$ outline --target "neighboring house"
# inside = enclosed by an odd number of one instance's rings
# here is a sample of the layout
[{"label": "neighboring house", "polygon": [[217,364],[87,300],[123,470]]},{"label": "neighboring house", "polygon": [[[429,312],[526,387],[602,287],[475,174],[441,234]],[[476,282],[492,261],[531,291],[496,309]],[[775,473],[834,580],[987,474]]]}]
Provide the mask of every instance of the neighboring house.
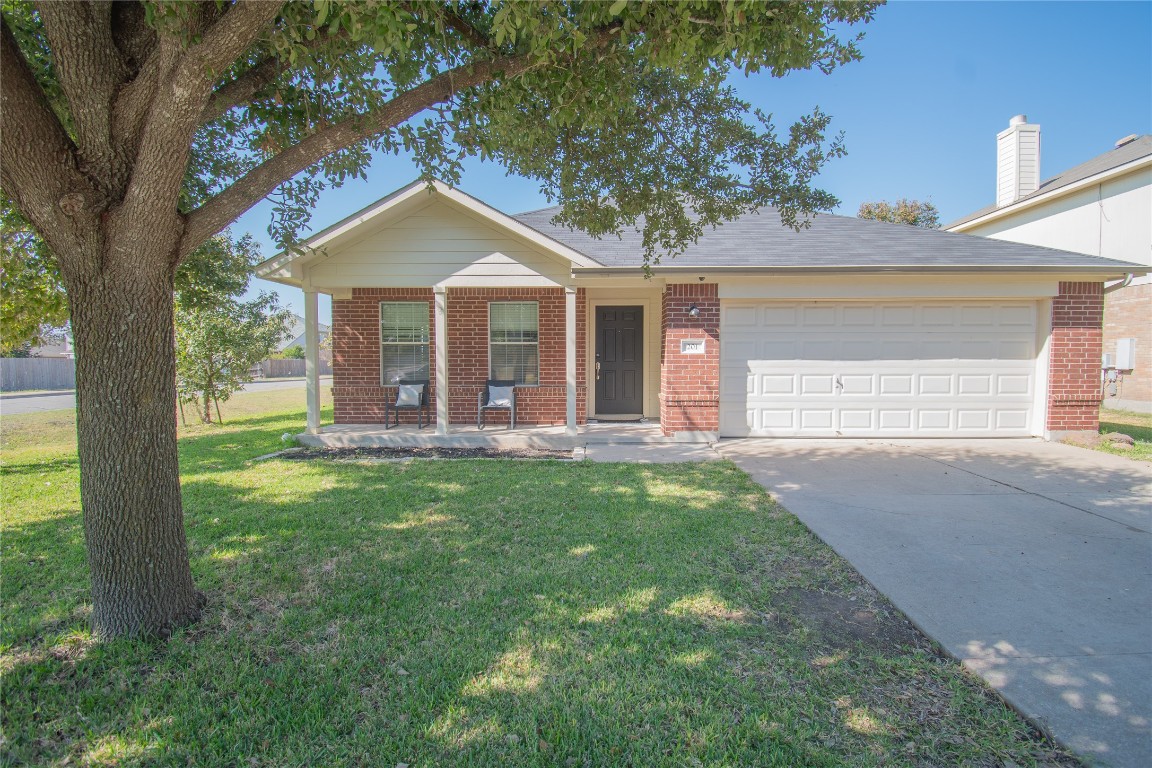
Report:
[{"label": "neighboring house", "polygon": [[[293,347],[305,347],[305,319],[297,315],[291,314],[291,323],[277,348],[278,352],[283,352]],[[330,331],[330,326],[318,323],[319,343],[323,345]]]},{"label": "neighboring house", "polygon": [[[1121,278],[1129,267],[1111,260],[1040,247],[824,214],[800,233],[782,226],[775,210],[745,216],[707,233],[681,256],[666,259],[645,279],[639,233],[599,239],[551,224],[556,208],[510,216],[441,183],[413,183],[315,235],[297,252],[277,255],[256,267],[258,276],[304,289],[306,314],[314,323],[317,291],[332,295],[334,421],[338,424],[379,424],[399,378],[430,378],[438,432],[475,423],[478,393],[489,377],[518,380],[518,422],[567,426],[570,435],[588,419],[659,419],[663,433],[687,440],[742,436],[795,437],[959,437],[1058,436],[1066,432],[1098,429],[1099,334],[1104,282]],[[319,430],[318,398],[309,396],[309,429]]]},{"label": "neighboring house", "polygon": [[75,354],[70,327],[54,329],[42,338],[42,343],[30,348],[29,353],[30,357],[45,358],[66,358],[70,359],[75,358]]},{"label": "neighboring house", "polygon": [[997,136],[996,203],[944,227],[949,231],[1055,248],[1134,263],[1138,277],[1106,287],[1102,347],[1102,389],[1105,406],[1152,412],[1152,277],[1139,274],[1152,264],[1152,136],[1128,136],[1118,141],[1113,149],[1042,182],[1040,174],[1040,128],[1021,115],[1013,118],[1008,128]]}]

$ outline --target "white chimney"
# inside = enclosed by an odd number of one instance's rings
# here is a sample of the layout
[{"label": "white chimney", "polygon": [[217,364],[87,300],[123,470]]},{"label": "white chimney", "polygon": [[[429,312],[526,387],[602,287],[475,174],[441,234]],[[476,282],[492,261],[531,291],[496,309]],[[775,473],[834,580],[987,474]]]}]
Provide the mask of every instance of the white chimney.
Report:
[{"label": "white chimney", "polygon": [[1009,127],[997,135],[997,165],[996,206],[1002,207],[1013,203],[1038,189],[1040,182],[1040,126],[1027,123],[1026,115],[1017,115],[1010,120]]}]

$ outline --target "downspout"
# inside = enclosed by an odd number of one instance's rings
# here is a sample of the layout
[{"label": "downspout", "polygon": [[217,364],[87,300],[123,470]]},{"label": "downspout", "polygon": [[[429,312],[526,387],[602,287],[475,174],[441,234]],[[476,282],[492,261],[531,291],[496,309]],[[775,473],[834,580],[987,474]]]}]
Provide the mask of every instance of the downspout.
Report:
[{"label": "downspout", "polygon": [[1124,278],[1120,281],[1111,285],[1106,285],[1104,288],[1104,293],[1107,294],[1129,286],[1134,278],[1134,273],[1127,273]]}]

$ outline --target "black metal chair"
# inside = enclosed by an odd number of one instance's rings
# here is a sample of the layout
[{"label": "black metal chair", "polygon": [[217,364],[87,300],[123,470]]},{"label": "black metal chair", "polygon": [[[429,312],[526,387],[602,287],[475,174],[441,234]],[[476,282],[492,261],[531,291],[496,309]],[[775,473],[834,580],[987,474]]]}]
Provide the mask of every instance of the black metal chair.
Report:
[{"label": "black metal chair", "polygon": [[[485,413],[492,410],[509,411],[510,415],[509,429],[514,429],[516,420],[516,397],[514,380],[488,380],[479,394],[478,401],[478,429],[483,429],[485,425]],[[511,388],[510,397],[507,405],[499,404],[495,405],[491,404],[490,391],[491,387],[506,387]]]},{"label": "black metal chair", "polygon": [[[396,400],[386,400],[385,405],[385,428],[388,429],[399,424],[399,410],[416,410],[418,417],[418,429],[423,429],[425,417],[430,425],[431,421],[430,416],[429,393],[430,383],[429,379],[413,380],[400,379],[397,386]],[[417,404],[400,404],[400,387],[404,385],[421,385],[420,397]],[[395,423],[389,425],[389,415],[394,413]]]}]

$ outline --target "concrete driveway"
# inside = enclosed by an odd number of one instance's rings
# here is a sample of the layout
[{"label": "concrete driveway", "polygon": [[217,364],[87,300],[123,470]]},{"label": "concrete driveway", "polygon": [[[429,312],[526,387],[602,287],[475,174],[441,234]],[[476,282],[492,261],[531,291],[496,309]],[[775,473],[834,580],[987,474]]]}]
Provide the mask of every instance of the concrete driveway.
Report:
[{"label": "concrete driveway", "polygon": [[1030,440],[816,441],[740,440],[720,442],[718,452],[737,463],[885,594],[923,630],[1002,693],[1017,708],[1092,763],[1145,768],[1152,763],[1152,469],[1148,464],[1063,445]]}]

